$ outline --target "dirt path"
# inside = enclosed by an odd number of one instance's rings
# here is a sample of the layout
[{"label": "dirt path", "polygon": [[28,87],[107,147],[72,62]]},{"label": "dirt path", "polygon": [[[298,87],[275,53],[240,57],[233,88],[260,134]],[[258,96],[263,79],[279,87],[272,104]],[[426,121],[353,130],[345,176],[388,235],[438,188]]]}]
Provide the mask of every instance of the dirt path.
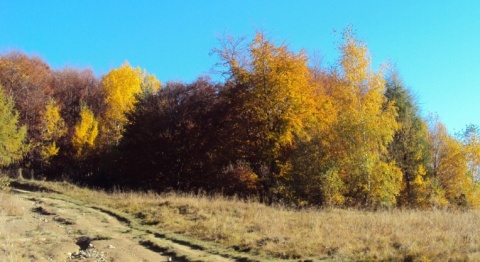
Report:
[{"label": "dirt path", "polygon": [[189,250],[188,246],[171,243],[167,240],[157,239],[162,245],[157,245],[146,239],[151,239],[148,233],[134,229],[127,224],[100,210],[91,207],[87,207],[63,200],[52,198],[39,193],[24,191],[17,191],[12,194],[1,194],[0,199],[0,241],[1,255],[5,256],[8,261],[188,261],[188,259],[177,257],[172,250],[180,250],[184,252],[197,252],[194,257],[200,257],[199,261],[232,261],[225,258],[209,254],[203,254],[198,250]]}]

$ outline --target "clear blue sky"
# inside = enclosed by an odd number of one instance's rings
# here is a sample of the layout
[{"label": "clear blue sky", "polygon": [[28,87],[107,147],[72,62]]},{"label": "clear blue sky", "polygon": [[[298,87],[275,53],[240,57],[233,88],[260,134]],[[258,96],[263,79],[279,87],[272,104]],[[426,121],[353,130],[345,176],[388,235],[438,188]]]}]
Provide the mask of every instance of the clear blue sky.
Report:
[{"label": "clear blue sky", "polygon": [[416,94],[423,113],[436,112],[451,132],[459,131],[470,123],[480,124],[480,1],[403,0],[361,1],[356,0],[348,1],[333,0],[297,1],[264,0],[254,1],[180,1],[95,1],[91,0],[77,1],[20,1],[0,0],[0,52],[19,50],[40,56],[55,69],[67,66],[80,68],[91,67],[98,76],[104,74],[128,60],[132,66],[139,66],[156,75],[162,82],[179,81],[189,82],[202,75],[209,74],[217,59],[208,53],[217,46],[217,37],[225,33],[237,36],[252,36],[256,29],[261,29],[280,41],[285,41],[295,50],[303,48],[310,52],[317,51],[324,55],[324,66],[334,66],[338,58],[337,46],[341,38],[332,31],[339,31],[351,24],[360,39],[366,42],[373,56],[373,63],[376,67],[387,60],[396,64],[407,86]]}]

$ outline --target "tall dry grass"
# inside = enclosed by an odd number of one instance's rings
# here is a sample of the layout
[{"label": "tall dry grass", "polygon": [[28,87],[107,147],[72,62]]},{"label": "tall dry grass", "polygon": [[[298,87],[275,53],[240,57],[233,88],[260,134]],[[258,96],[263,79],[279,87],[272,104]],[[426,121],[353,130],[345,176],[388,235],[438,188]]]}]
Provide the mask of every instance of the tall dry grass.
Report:
[{"label": "tall dry grass", "polygon": [[135,215],[142,223],[173,232],[209,242],[214,242],[224,247],[260,256],[293,259],[372,260],[440,261],[455,260],[465,260],[480,261],[480,211],[464,211],[432,210],[428,211],[412,210],[368,211],[333,209],[312,209],[294,210],[279,206],[266,206],[254,200],[242,200],[217,196],[213,197],[200,194],[165,194],[121,192],[108,193],[80,188],[65,184],[49,184],[57,190],[88,203],[101,205]]},{"label": "tall dry grass", "polygon": [[1,261],[25,261],[25,256],[24,248],[20,243],[16,242],[12,235],[12,230],[9,226],[8,221],[14,219],[21,219],[25,212],[20,206],[15,198],[10,194],[6,192],[0,190],[0,255]]},{"label": "tall dry grass", "polygon": [[11,216],[13,217],[18,216],[22,216],[24,213],[24,209],[20,208],[15,198],[12,197],[12,195],[3,191],[0,191],[0,215],[3,216]]}]

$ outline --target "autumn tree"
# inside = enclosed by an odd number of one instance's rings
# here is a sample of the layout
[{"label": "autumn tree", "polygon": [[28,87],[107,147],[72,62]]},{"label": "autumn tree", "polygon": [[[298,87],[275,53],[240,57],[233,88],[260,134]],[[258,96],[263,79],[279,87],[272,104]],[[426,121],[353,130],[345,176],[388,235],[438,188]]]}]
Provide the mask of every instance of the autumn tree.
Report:
[{"label": "autumn tree", "polygon": [[462,133],[459,134],[460,140],[463,145],[464,155],[465,153],[465,159],[467,166],[467,178],[470,183],[470,188],[466,189],[471,193],[467,195],[467,201],[470,206],[476,207],[480,206],[480,129],[477,125],[469,124]]},{"label": "autumn tree", "polygon": [[27,162],[33,163],[41,161],[40,157],[36,150],[36,145],[40,144],[42,139],[42,116],[47,102],[52,92],[51,86],[52,78],[50,67],[39,57],[31,57],[19,52],[14,52],[0,56],[0,83],[4,88],[7,95],[11,96],[19,115],[19,124],[27,126],[27,140],[28,144],[33,145],[28,152]]},{"label": "autumn tree", "polygon": [[116,179],[122,183],[137,187],[159,190],[165,190],[169,188],[186,191],[201,188],[205,190],[212,190],[215,186],[215,160],[218,156],[213,145],[217,140],[216,126],[212,122],[216,114],[215,104],[218,87],[200,78],[194,83],[186,85],[182,83],[169,83],[154,96],[147,96],[139,100],[135,110],[127,114],[128,119],[125,132],[118,147],[120,152],[119,169]]},{"label": "autumn tree", "polygon": [[0,84],[0,167],[5,167],[21,159],[28,148],[25,143],[26,131],[26,126],[19,126],[19,116],[14,107],[13,99],[6,94],[2,86]]},{"label": "autumn tree", "polygon": [[156,77],[155,75],[151,74],[150,74],[145,70],[141,70],[139,76],[141,80],[140,90],[141,89],[140,97],[143,97],[155,94],[160,90],[162,84],[161,83]]},{"label": "autumn tree", "polygon": [[336,163],[338,150],[334,149],[333,146],[337,138],[334,132],[334,128],[340,108],[337,107],[332,93],[338,86],[338,79],[330,72],[317,66],[310,68],[311,72],[310,85],[314,88],[315,94],[315,107],[316,117],[310,126],[305,129],[310,139],[296,141],[296,146],[291,156],[291,163],[292,167],[285,179],[284,183],[290,192],[285,196],[291,201],[300,205],[312,205],[341,206],[345,202],[345,185],[339,175],[339,169]]},{"label": "autumn tree", "polygon": [[387,149],[398,126],[396,118],[397,114],[393,101],[388,101],[385,95],[385,81],[381,72],[374,72],[370,67],[370,60],[366,46],[355,38],[350,31],[346,30],[343,43],[340,47],[341,54],[340,67],[332,70],[327,70],[317,67],[311,67],[311,84],[315,89],[316,118],[312,125],[306,129],[311,139],[299,143],[292,157],[292,169],[289,175],[289,186],[293,191],[293,198],[301,203],[332,206],[359,205],[376,207],[381,206],[393,206],[400,191],[402,178],[400,171],[389,157]]},{"label": "autumn tree", "polygon": [[444,206],[448,205],[457,206],[466,206],[470,197],[470,181],[467,175],[468,168],[461,142],[457,140],[449,134],[443,123],[439,120],[438,116],[432,115],[429,119],[428,125],[429,131],[429,135],[428,139],[432,158],[430,164],[430,171],[431,185],[429,189],[429,199],[431,204],[435,206]]},{"label": "autumn tree", "polygon": [[[301,51],[297,53],[290,51],[286,45],[277,45],[263,34],[259,32],[248,46],[244,49],[237,47],[235,41],[230,41],[217,51],[227,69],[229,77],[228,81],[234,85],[243,104],[240,107],[247,111],[250,118],[243,123],[236,123],[237,128],[247,128],[256,134],[257,139],[253,141],[254,145],[249,145],[250,150],[257,153],[254,165],[254,169],[260,177],[265,191],[268,192],[275,183],[288,169],[288,152],[293,145],[295,138],[305,136],[304,127],[312,120],[314,106],[312,97],[313,91],[308,82],[310,72],[307,65],[307,58],[305,52]],[[234,50],[244,50],[242,53]],[[233,131],[237,133],[242,133],[242,131]]]},{"label": "autumn tree", "polygon": [[58,143],[59,139],[67,133],[67,128],[65,122],[60,114],[60,107],[53,98],[47,104],[42,117],[42,131],[41,142],[38,147],[37,151],[38,150],[41,158],[44,163],[48,163],[50,159],[54,156],[58,154],[60,149]]},{"label": "autumn tree", "polygon": [[459,138],[463,145],[466,153],[468,169],[468,174],[475,180],[480,181],[480,128],[476,125],[471,124],[467,125],[464,131],[458,134]]},{"label": "autumn tree", "polygon": [[393,206],[396,202],[396,197],[400,192],[402,176],[401,172],[392,161],[388,161],[386,157],[388,153],[387,146],[392,141],[394,134],[398,127],[396,119],[397,114],[393,102],[388,102],[385,96],[385,81],[382,73],[372,71],[367,46],[355,38],[348,28],[344,34],[344,42],[340,47],[341,55],[339,71],[335,73],[339,80],[336,87],[331,92],[335,104],[338,108],[338,114],[332,130],[335,137],[331,142],[329,150],[338,151],[335,157],[335,164],[338,168],[340,176],[346,187],[347,203],[355,205],[360,204],[370,206]]},{"label": "autumn tree", "polygon": [[82,106],[86,104],[95,115],[101,115],[105,109],[104,100],[104,93],[100,84],[100,82],[94,74],[92,70],[88,69],[84,69],[80,70],[72,68],[64,68],[53,72],[53,81],[52,85],[53,93],[53,97],[60,108],[61,116],[66,121],[66,126],[70,129],[80,120],[80,113]]},{"label": "autumn tree", "polygon": [[72,143],[75,149],[77,157],[81,157],[87,153],[91,149],[95,148],[95,142],[99,132],[98,127],[98,122],[95,117],[92,111],[86,105],[82,105],[80,113],[80,118],[79,122],[75,125],[74,130],[74,134],[72,139]]},{"label": "autumn tree", "polygon": [[107,145],[118,145],[120,139],[124,130],[124,127],[128,120],[124,114],[133,110],[135,102],[137,101],[136,96],[141,93],[142,79],[140,78],[141,72],[139,68],[133,68],[127,63],[126,63],[118,68],[110,71],[107,75],[103,76],[101,83],[105,91],[105,103],[107,107],[103,116],[102,127],[102,135]]},{"label": "autumn tree", "polygon": [[402,183],[402,189],[398,197],[398,201],[400,205],[412,207],[422,206],[426,205],[426,186],[425,176],[427,171],[429,158],[428,133],[426,124],[419,114],[418,108],[410,91],[404,87],[404,85],[397,72],[392,71],[387,79],[386,88],[386,96],[389,101],[394,103],[398,114],[396,119],[399,124],[399,128],[395,133],[393,140],[388,146],[389,158],[395,162],[402,172],[403,176]]}]

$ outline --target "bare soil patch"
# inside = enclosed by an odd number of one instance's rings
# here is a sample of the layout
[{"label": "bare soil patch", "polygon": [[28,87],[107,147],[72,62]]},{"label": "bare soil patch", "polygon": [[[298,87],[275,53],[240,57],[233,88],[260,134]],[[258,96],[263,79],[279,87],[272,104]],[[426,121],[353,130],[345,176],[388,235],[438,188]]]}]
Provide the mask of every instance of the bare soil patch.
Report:
[{"label": "bare soil patch", "polygon": [[[164,248],[150,240],[148,232],[136,230],[120,219],[99,209],[81,205],[64,200],[53,198],[40,193],[21,190],[17,190],[9,194],[0,192],[0,256],[9,261],[189,261],[177,255],[166,242]],[[228,259],[217,258],[216,261],[228,261]]]}]

